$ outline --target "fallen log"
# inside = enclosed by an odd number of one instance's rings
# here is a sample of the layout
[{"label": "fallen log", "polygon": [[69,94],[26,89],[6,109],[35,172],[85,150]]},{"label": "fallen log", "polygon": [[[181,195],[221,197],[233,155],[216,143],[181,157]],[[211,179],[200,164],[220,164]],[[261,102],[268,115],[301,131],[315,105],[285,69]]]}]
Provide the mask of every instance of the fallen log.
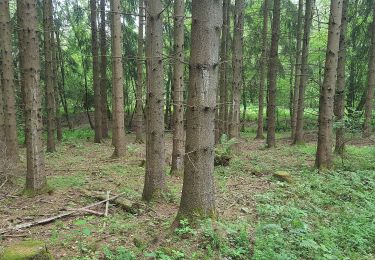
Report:
[{"label": "fallen log", "polygon": [[124,195],[125,195],[125,193],[121,193],[108,199],[105,199],[101,201],[94,203],[84,207],[69,211],[62,213],[58,215],[47,218],[42,219],[16,225],[15,226],[2,229],[0,229],[0,235],[13,231],[16,231],[35,226],[49,223],[62,218],[75,214],[75,213],[85,211],[91,208],[105,203],[108,201],[112,201]]}]

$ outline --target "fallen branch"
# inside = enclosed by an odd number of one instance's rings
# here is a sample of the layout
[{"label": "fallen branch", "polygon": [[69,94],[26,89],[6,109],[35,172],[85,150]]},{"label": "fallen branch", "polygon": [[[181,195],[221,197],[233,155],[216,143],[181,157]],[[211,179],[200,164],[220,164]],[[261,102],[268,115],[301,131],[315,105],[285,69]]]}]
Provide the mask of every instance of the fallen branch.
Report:
[{"label": "fallen branch", "polygon": [[121,193],[108,199],[103,200],[75,210],[70,211],[51,217],[38,220],[26,223],[22,223],[9,228],[1,229],[0,230],[0,235],[13,231],[19,230],[32,227],[38,225],[46,224],[56,220],[59,219],[69,216],[81,211],[86,211],[93,207],[100,205],[107,202],[107,201],[111,201],[116,199],[124,195],[125,195],[125,193]]},{"label": "fallen branch", "polygon": [[5,179],[5,180],[0,186],[0,191],[2,187],[7,183],[8,179],[7,175]]}]

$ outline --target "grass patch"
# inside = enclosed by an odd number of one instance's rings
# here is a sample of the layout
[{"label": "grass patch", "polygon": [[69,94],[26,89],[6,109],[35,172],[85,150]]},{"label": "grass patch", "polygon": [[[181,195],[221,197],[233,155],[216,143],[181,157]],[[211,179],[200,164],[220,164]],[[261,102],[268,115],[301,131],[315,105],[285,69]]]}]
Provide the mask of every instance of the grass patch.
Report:
[{"label": "grass patch", "polygon": [[49,178],[48,179],[48,185],[55,189],[59,189],[76,188],[84,186],[87,182],[87,178],[85,174],[86,173],[80,172],[73,175],[54,176]]}]

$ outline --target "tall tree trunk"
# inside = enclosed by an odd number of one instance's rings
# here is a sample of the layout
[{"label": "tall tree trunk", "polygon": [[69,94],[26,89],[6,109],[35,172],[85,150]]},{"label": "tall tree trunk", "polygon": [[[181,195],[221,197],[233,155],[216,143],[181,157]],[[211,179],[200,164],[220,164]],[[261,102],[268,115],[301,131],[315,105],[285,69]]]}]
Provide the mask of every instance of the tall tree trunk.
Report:
[{"label": "tall tree trunk", "polygon": [[55,143],[55,138],[56,124],[55,120],[56,116],[55,99],[55,95],[53,78],[53,73],[52,58],[53,54],[52,47],[51,35],[52,29],[52,0],[44,0],[43,5],[44,10],[43,11],[44,19],[43,17],[44,33],[44,41],[45,63],[45,83],[46,93],[47,115],[47,152],[56,152]]},{"label": "tall tree trunk", "polygon": [[59,30],[56,30],[56,38],[57,42],[58,58],[59,56],[58,62],[60,70],[61,76],[61,85],[59,89],[59,92],[61,100],[63,105],[65,117],[67,121],[69,129],[73,129],[73,127],[72,123],[70,119],[68,106],[66,98],[65,87],[65,65],[64,58],[61,46]]},{"label": "tall tree trunk", "polygon": [[303,23],[303,0],[299,0],[298,9],[297,31],[297,35],[296,40],[297,41],[296,48],[295,70],[295,74],[294,89],[292,106],[291,127],[291,138],[295,139],[295,135],[297,119],[298,100],[299,94],[299,88],[301,73],[301,65],[302,59],[301,52],[302,40],[301,42]]},{"label": "tall tree trunk", "polygon": [[112,26],[112,69],[113,101],[113,141],[115,148],[113,155],[116,158],[124,156],[126,151],[125,139],[124,118],[124,104],[123,81],[123,75],[122,52],[122,48],[121,21],[121,9],[120,0],[111,0]]},{"label": "tall tree trunk", "polygon": [[337,122],[339,122],[339,126],[336,130],[336,139],[335,152],[341,155],[343,154],[345,147],[345,135],[344,124],[345,102],[345,75],[346,53],[346,41],[347,19],[347,9],[349,0],[344,0],[343,3],[342,16],[341,31],[340,35],[339,52],[337,74],[336,91],[335,95],[334,104],[334,112]]},{"label": "tall tree trunk", "polygon": [[139,9],[138,32],[138,41],[137,64],[137,79],[136,90],[135,95],[136,93],[136,104],[135,121],[136,143],[144,143],[143,136],[143,127],[144,123],[143,109],[143,75],[144,53],[144,20],[145,22],[144,13],[145,15],[144,8],[144,0],[139,0]]},{"label": "tall tree trunk", "polygon": [[238,139],[240,138],[240,116],[241,94],[241,90],[243,82],[243,76],[242,78],[243,68],[243,42],[244,26],[244,22],[245,0],[236,0],[235,3],[234,29],[233,46],[233,71],[232,94],[232,111],[231,122],[230,137]]},{"label": "tall tree trunk", "polygon": [[12,159],[18,161],[18,145],[17,132],[16,119],[15,96],[15,91],[14,74],[12,64],[13,57],[12,57],[11,34],[11,30],[10,25],[11,25],[9,9],[9,0],[0,1],[0,56],[0,72],[3,72],[0,76],[0,83],[2,90],[2,94],[0,98],[3,102],[4,124],[4,131],[7,150],[6,151],[6,156]]},{"label": "tall tree trunk", "polygon": [[102,138],[108,138],[108,120],[109,122],[108,116],[108,112],[107,89],[107,52],[106,29],[106,10],[105,12],[106,0],[100,0],[100,18],[101,18],[99,35],[100,33],[100,50],[101,54],[100,71],[100,90],[101,98],[102,120]]},{"label": "tall tree trunk", "polygon": [[94,119],[95,117],[95,143],[100,143],[102,138],[102,111],[101,104],[102,102],[101,95],[100,77],[99,58],[98,38],[97,31],[97,7],[96,0],[90,0],[91,22],[91,34],[92,56],[93,78],[94,100],[95,114]]},{"label": "tall tree trunk", "polygon": [[319,111],[319,121],[318,142],[315,165],[318,169],[331,168],[333,164],[332,153],[333,122],[333,111],[336,79],[337,69],[341,22],[342,12],[342,0],[331,0],[328,40],[326,56],[324,81],[320,92]]},{"label": "tall tree trunk", "polygon": [[40,95],[40,72],[39,49],[39,39],[37,29],[37,0],[17,0],[17,7],[19,14],[19,29],[23,40],[19,42],[22,55],[22,59],[21,75],[23,79],[20,81],[24,84],[25,96],[25,104],[27,143],[26,147],[27,159],[26,189],[32,193],[42,192],[46,187],[46,180],[44,162],[42,135],[43,128],[42,123],[42,113]]},{"label": "tall tree trunk", "polygon": [[263,130],[263,118],[264,96],[264,88],[266,75],[267,57],[267,48],[268,28],[269,0],[264,0],[263,11],[263,18],[262,41],[262,51],[260,63],[260,69],[259,74],[260,80],[259,85],[258,108],[257,131],[256,139],[264,139]]},{"label": "tall tree trunk", "polygon": [[227,118],[228,110],[227,106],[228,100],[227,101],[228,95],[228,91],[227,87],[228,79],[228,53],[229,23],[230,22],[229,13],[230,0],[223,0],[223,23],[221,40],[220,55],[221,62],[220,66],[219,93],[219,123],[218,121],[219,128],[219,132],[217,135],[217,142],[223,134],[227,134]]},{"label": "tall tree trunk", "polygon": [[271,148],[276,146],[275,132],[276,130],[276,91],[277,85],[278,63],[279,65],[278,56],[278,49],[280,33],[280,0],[275,0],[274,3],[273,15],[272,28],[272,36],[271,41],[270,56],[268,70],[268,91],[267,118],[267,147]]},{"label": "tall tree trunk", "polygon": [[186,114],[187,120],[186,147],[183,187],[179,211],[177,220],[188,218],[192,219],[197,218],[216,217],[214,186],[214,177],[213,175],[214,167],[215,123],[216,95],[218,84],[220,37],[222,22],[223,9],[222,0],[208,0],[204,1],[196,0],[192,0],[192,25],[189,90],[187,110]]},{"label": "tall tree trunk", "polygon": [[[52,72],[53,78],[54,87],[55,99],[55,109],[56,109],[55,113],[56,119],[55,117],[56,125],[56,135],[58,142],[61,142],[63,136],[61,123],[60,112],[60,106],[59,85],[59,81],[57,76],[58,70],[58,64],[57,45],[55,39],[55,26],[53,22],[52,27],[51,37],[52,49],[52,54],[53,52],[52,60],[53,74]],[[52,18],[53,20],[53,15]]]},{"label": "tall tree trunk", "polygon": [[146,165],[145,182],[143,192],[143,200],[150,201],[159,197],[165,188],[165,173],[164,169],[165,165],[164,122],[164,116],[163,112],[164,106],[164,99],[163,95],[164,89],[163,66],[163,59],[162,55],[163,49],[163,40],[162,36],[163,30],[163,23],[162,19],[163,7],[160,0],[146,0],[147,21],[146,40],[147,74],[147,87],[146,112],[147,116],[146,133]]},{"label": "tall tree trunk", "polygon": [[[4,106],[3,91],[2,76],[2,72],[0,69],[0,149],[3,149],[7,147],[4,147],[6,139],[5,138],[5,134],[4,115]],[[7,151],[1,150],[0,150],[0,154],[2,154]],[[2,61],[1,57],[0,56],[0,65]]]},{"label": "tall tree trunk", "polygon": [[173,82],[174,85],[173,90],[173,103],[174,107],[173,112],[173,118],[174,122],[173,125],[174,129],[173,134],[173,143],[172,160],[171,173],[176,175],[183,174],[185,141],[184,120],[184,67],[184,22],[185,0],[175,0],[174,7],[174,59]]},{"label": "tall tree trunk", "polygon": [[363,132],[363,137],[370,137],[372,133],[371,121],[374,103],[374,99],[375,77],[375,4],[373,4],[373,16],[372,33],[371,38],[372,36],[372,41],[370,57],[368,75],[368,82],[366,98],[365,105],[365,118]]},{"label": "tall tree trunk", "polygon": [[304,111],[305,103],[304,105],[305,97],[305,89],[308,82],[309,68],[308,60],[309,50],[310,34],[313,14],[314,6],[314,0],[306,0],[304,27],[303,45],[302,50],[301,74],[299,78],[300,82],[299,83],[298,104],[297,113],[297,119],[294,140],[293,144],[298,144],[303,143],[303,137]]}]

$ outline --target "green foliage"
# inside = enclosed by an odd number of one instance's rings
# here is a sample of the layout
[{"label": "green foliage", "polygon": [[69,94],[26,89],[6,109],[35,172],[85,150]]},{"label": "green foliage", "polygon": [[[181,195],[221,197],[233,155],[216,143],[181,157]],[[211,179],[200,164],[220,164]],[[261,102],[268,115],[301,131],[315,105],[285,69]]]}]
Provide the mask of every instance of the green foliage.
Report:
[{"label": "green foliage", "polygon": [[135,260],[136,258],[135,254],[131,251],[128,249],[124,247],[119,247],[114,251],[105,246],[104,248],[103,246],[103,253],[105,257],[105,259],[110,260]]},{"label": "green foliage", "polygon": [[190,227],[188,219],[182,219],[181,218],[179,227],[175,229],[176,234],[180,236],[192,235],[196,235],[196,230],[191,227]]},{"label": "green foliage", "polygon": [[73,175],[68,175],[54,176],[49,178],[48,181],[49,185],[53,188],[58,189],[62,189],[73,188],[82,187],[87,181],[86,176],[84,173],[80,172]]},{"label": "green foliage", "polygon": [[321,175],[316,172],[305,171],[301,174],[299,182],[287,187],[280,185],[277,189],[259,197],[258,211],[260,215],[260,222],[256,230],[257,239],[255,243],[254,259],[304,259],[308,258],[315,259],[373,259],[374,255],[373,246],[375,242],[375,226],[373,220],[375,216],[375,197],[374,193],[375,185],[375,171],[346,171],[338,170]]},{"label": "green foliage", "polygon": [[234,138],[230,139],[229,138],[226,134],[223,134],[220,139],[220,144],[216,146],[215,150],[215,154],[220,157],[225,156],[230,156],[231,154],[231,150],[232,146],[236,144],[237,142],[238,141]]}]

